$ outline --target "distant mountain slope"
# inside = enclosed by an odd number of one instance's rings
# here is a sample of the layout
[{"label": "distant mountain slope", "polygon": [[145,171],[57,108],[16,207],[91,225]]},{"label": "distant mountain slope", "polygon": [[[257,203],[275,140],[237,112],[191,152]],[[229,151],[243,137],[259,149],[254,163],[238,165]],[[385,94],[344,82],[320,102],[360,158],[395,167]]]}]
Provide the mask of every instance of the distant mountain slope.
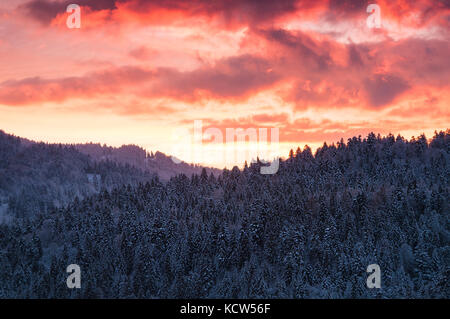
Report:
[{"label": "distant mountain slope", "polygon": [[[157,174],[161,179],[167,181],[172,177],[180,174],[184,174],[188,176],[195,174],[200,175],[203,168],[202,166],[189,164],[182,162],[178,164],[174,163],[170,157],[158,151],[155,154],[146,152],[143,148],[135,145],[124,145],[118,148],[92,143],[88,143],[84,144],[78,144],[74,145],[79,151],[90,156],[94,161],[105,161],[109,160],[118,163],[125,164],[129,164],[142,170]],[[215,168],[205,168],[208,175],[212,173],[217,176],[222,171]]]},{"label": "distant mountain slope", "polygon": [[77,196],[82,198],[97,192],[103,188],[110,189],[125,184],[133,185],[150,180],[154,176],[151,172],[143,171],[128,164],[123,164],[110,161],[96,162],[87,155],[82,153],[72,146],[40,143],[33,142],[10,135],[0,131],[0,206],[8,205],[9,211],[18,216],[26,215],[45,210],[53,206],[59,206],[73,199]]},{"label": "distant mountain slope", "polygon": [[[156,174],[162,180],[168,181],[171,177],[181,174],[189,176],[196,174],[200,175],[202,167],[184,163],[176,164],[167,156],[162,153],[149,154],[143,149],[134,145],[128,145],[116,148],[91,143],[74,145],[52,144],[40,143],[7,134],[0,130],[0,213],[3,217],[8,212],[16,216],[23,216],[42,211],[54,206],[58,207],[77,197],[82,198],[98,192],[103,188],[110,189],[126,184],[134,185],[151,180]],[[207,173],[217,175],[220,170],[207,168]]]}]

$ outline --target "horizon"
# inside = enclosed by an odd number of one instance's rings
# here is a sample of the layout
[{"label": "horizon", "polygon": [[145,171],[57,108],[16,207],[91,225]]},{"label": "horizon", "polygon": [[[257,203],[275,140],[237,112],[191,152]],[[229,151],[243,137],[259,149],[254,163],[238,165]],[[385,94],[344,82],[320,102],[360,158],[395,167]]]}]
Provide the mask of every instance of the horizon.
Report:
[{"label": "horizon", "polygon": [[[135,146],[143,149],[147,154],[160,152],[169,158],[174,155],[157,149],[149,149],[135,143],[131,142],[118,145],[112,145],[98,141],[70,142],[52,142],[34,139],[18,135],[0,128],[0,132],[37,143],[60,144],[69,146],[72,145],[82,145],[91,144],[109,147],[118,148],[125,146]],[[285,160],[289,157],[289,153],[291,150],[295,153],[299,148],[302,152],[307,147],[309,147],[313,156],[315,156],[318,149],[323,147],[325,143],[328,146],[337,145],[341,139],[330,142],[325,141],[320,144],[319,142],[316,147],[306,144],[302,147],[299,145],[288,148],[287,152],[278,153],[277,158]],[[181,158],[180,159],[181,161],[190,165],[196,165],[208,168],[212,168],[221,170],[226,169],[230,170],[235,166],[241,169],[245,166],[246,161],[249,166],[252,162],[252,160],[244,159],[244,161],[236,163],[232,165],[218,166],[210,165],[206,162],[188,162]],[[377,136],[380,135],[381,138],[385,138],[391,135],[395,138],[400,136],[409,142],[412,138],[417,138],[423,135],[425,136],[428,144],[432,140],[436,133],[443,132],[449,132],[448,128],[441,130],[436,130],[431,134],[422,133],[408,137],[401,134],[396,134],[390,133],[386,134],[382,134],[374,132],[368,132],[373,133]],[[368,134],[364,135],[360,134],[345,139],[341,138],[346,146],[349,139],[361,137],[361,140],[365,140],[368,136]]]}]

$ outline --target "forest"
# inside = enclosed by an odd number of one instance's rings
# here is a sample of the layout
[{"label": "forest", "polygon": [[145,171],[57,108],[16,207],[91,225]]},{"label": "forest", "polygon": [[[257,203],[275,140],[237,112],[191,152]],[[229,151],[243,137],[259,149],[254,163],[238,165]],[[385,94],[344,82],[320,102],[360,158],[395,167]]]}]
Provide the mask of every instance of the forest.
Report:
[{"label": "forest", "polygon": [[[30,144],[8,134],[0,134],[0,202],[9,218],[0,221],[0,298],[450,298],[450,221],[449,206],[450,130],[438,132],[428,140],[424,135],[408,140],[400,136],[370,134],[365,137],[358,136],[329,145],[325,143],[314,154],[309,147],[293,150],[280,163],[279,171],[273,175],[261,175],[259,161],[243,168],[225,169],[218,174],[203,169],[191,174],[180,173],[165,180],[145,169],[109,160],[96,160],[69,145]],[[81,270],[81,289],[68,289],[66,266],[77,263]],[[368,289],[366,267],[377,263],[381,270],[381,289]],[[94,174],[95,186],[85,174]]]}]

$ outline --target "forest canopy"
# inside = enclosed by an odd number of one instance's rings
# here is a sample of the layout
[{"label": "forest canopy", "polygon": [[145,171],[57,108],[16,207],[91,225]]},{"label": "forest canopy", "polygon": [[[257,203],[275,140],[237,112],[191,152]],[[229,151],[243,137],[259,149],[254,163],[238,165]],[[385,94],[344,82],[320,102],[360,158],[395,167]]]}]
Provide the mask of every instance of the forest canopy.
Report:
[{"label": "forest canopy", "polygon": [[[56,146],[37,146],[28,153],[43,167],[50,164],[55,175],[29,174],[27,178],[36,187],[19,196],[8,188],[27,164],[16,159],[12,162],[10,150],[21,147],[15,138],[4,136],[0,139],[0,167],[2,196],[8,197],[14,215],[11,221],[0,224],[0,297],[25,298],[449,298],[450,256],[449,171],[450,133],[437,131],[429,142],[424,135],[409,140],[391,135],[383,137],[371,133],[366,138],[356,137],[330,145],[325,144],[313,154],[310,148],[298,149],[280,162],[280,170],[274,175],[260,175],[258,162],[240,169],[224,170],[217,176],[206,171],[188,176],[180,173],[166,182],[151,174],[141,174],[138,168],[103,163],[94,168],[72,148]],[[106,175],[108,182],[83,197],[74,196],[76,188],[64,183],[67,173],[84,174],[81,166]],[[79,264],[82,272],[82,289],[67,289],[65,268],[70,264]],[[381,289],[366,288],[366,266],[376,263],[381,267]],[[63,205],[54,205],[49,202],[36,208],[34,197],[50,191],[49,199],[58,198]],[[70,157],[70,173],[65,168],[66,156]]]}]

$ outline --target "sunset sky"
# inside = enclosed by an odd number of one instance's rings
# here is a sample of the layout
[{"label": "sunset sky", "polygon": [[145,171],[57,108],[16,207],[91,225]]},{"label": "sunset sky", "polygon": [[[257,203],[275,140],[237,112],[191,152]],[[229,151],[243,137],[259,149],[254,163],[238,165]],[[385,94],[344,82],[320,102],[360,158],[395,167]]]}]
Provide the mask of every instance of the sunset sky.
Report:
[{"label": "sunset sky", "polygon": [[[202,120],[204,129],[215,126],[225,134],[225,128],[280,128],[280,155],[286,156],[289,149],[307,144],[314,148],[326,141],[330,143],[371,132],[401,134],[408,138],[424,133],[431,138],[435,130],[450,128],[450,0],[385,0],[371,1],[349,0],[223,0],[219,1],[205,0],[71,0],[1,0],[0,5],[0,130],[23,137],[50,142],[99,142],[111,145],[136,144],[153,151],[157,150],[189,160],[174,140],[174,130],[183,128],[193,131],[194,120]],[[66,7],[71,3],[81,5],[81,29],[68,29]],[[369,3],[377,3],[381,9],[381,28],[369,28],[366,23]],[[203,163],[221,167],[225,164],[204,156]]]}]

